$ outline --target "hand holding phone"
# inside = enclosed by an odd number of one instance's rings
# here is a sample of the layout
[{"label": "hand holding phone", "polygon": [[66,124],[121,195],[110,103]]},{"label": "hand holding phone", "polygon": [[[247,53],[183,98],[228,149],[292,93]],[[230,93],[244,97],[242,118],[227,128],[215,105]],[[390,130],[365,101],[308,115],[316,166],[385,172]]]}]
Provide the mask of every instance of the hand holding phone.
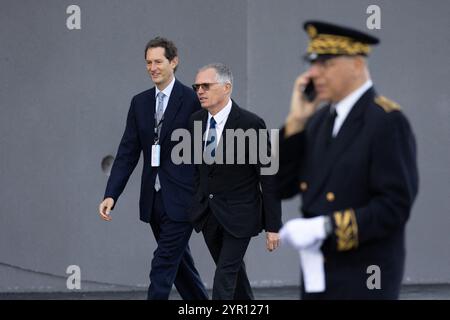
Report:
[{"label": "hand holding phone", "polygon": [[292,93],[290,111],[286,119],[285,136],[287,137],[303,130],[308,120],[314,113],[318,107],[317,98],[317,93],[315,89],[313,81],[308,72],[305,72],[297,77],[296,81],[295,81]]},{"label": "hand holding phone", "polygon": [[303,91],[303,94],[306,100],[310,102],[312,102],[314,101],[316,97],[316,93],[313,81],[310,79],[308,83],[305,87]]}]

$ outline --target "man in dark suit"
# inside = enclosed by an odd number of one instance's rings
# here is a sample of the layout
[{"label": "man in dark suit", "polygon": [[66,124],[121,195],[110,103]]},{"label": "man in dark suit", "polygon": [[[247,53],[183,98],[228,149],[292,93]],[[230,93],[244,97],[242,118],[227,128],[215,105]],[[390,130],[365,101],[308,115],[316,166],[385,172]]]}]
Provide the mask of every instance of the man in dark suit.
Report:
[{"label": "man in dark suit", "polygon": [[[372,46],[380,42],[376,38],[353,29],[322,22],[309,21],[304,26],[310,38],[307,58],[311,64],[309,70],[299,76],[294,86],[290,112],[280,135],[280,169],[278,175],[282,199],[301,193],[303,217],[288,222],[280,233],[282,240],[292,244],[301,252],[315,247],[320,248],[324,258],[325,290],[309,292],[302,288],[303,299],[398,299],[403,274],[405,257],[405,226],[418,190],[418,176],[416,160],[416,142],[409,123],[397,104],[377,94],[373,87],[366,61]],[[305,90],[311,81],[316,90]],[[316,109],[321,102],[329,103],[323,108]]]},{"label": "man in dark suit", "polygon": [[188,121],[192,113],[200,109],[199,102],[193,91],[175,79],[174,74],[178,64],[177,48],[171,41],[158,37],[149,42],[145,49],[145,57],[149,74],[156,87],[138,94],[132,99],[125,130],[110,175],[103,200],[99,208],[100,216],[107,221],[111,220],[110,213],[116,203],[137,163],[142,151],[144,160],[141,182],[140,207],[140,219],[150,224],[157,243],[157,248],[154,254],[150,274],[150,285],[148,291],[148,299],[167,300],[174,283],[183,300],[208,299],[207,294],[193,261],[188,244],[192,231],[187,210],[192,201],[193,191],[193,166],[185,164],[175,165],[171,160],[171,151],[174,145],[170,137],[172,131],[181,128],[188,128]]},{"label": "man in dark suit", "polygon": [[[276,195],[274,176],[261,174],[263,165],[259,153],[259,141],[246,140],[244,148],[239,148],[233,135],[236,130],[250,134],[266,129],[264,121],[256,115],[239,107],[231,98],[233,78],[231,71],[227,66],[219,63],[207,65],[199,70],[194,86],[203,109],[193,114],[191,118],[191,131],[196,139],[202,140],[203,135],[208,138],[201,144],[204,146],[203,161],[195,166],[195,182],[197,190],[191,214],[191,219],[197,232],[202,231],[207,246],[216,264],[216,269],[214,277],[212,299],[217,300],[236,300],[253,299],[253,295],[247,275],[243,259],[251,238],[265,228],[267,250],[272,251],[277,247],[279,242],[278,231],[281,226],[281,204]],[[194,128],[196,123],[201,123],[202,135],[195,136]],[[264,142],[270,151],[270,144],[267,133],[263,131]],[[250,156],[259,154],[255,162],[250,161]]]}]

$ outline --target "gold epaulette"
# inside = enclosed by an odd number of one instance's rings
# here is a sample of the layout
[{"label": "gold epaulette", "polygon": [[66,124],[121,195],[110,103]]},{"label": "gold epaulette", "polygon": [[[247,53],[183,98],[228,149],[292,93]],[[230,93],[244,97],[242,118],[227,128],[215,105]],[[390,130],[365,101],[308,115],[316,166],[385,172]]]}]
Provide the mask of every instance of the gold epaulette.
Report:
[{"label": "gold epaulette", "polygon": [[376,101],[374,102],[385,110],[385,112],[389,113],[389,112],[401,110],[401,109],[400,105],[393,101],[389,99],[384,96],[377,96],[374,101]]}]

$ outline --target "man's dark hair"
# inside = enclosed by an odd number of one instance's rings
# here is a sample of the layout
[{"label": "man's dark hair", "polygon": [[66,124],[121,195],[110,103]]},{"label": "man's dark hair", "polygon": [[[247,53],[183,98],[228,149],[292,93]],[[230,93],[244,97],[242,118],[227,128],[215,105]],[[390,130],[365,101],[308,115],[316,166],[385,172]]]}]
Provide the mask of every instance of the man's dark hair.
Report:
[{"label": "man's dark hair", "polygon": [[[164,54],[166,58],[170,61],[171,61],[176,57],[178,56],[177,49],[177,48],[173,42],[165,38],[161,37],[155,37],[148,42],[145,48],[144,56],[145,58],[148,50],[147,49],[160,47],[165,49],[165,53]],[[176,71],[177,67],[176,67],[174,71]]]}]

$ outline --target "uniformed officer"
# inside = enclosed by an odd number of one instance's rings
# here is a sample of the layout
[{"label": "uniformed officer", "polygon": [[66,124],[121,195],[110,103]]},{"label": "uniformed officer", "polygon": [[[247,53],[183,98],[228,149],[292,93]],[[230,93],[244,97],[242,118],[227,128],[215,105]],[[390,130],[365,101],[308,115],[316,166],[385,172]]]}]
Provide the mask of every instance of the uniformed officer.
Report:
[{"label": "uniformed officer", "polygon": [[[416,142],[409,123],[398,104],[376,93],[371,80],[366,60],[373,46],[379,42],[377,38],[353,29],[317,21],[308,21],[303,25],[310,39],[306,57],[311,67],[297,78],[293,90],[290,111],[280,134],[280,169],[278,175],[281,198],[289,198],[301,193],[303,217],[289,221],[280,232],[281,239],[293,245],[299,250],[319,245],[324,258],[325,290],[321,292],[309,293],[302,289],[302,298],[307,299],[398,299],[403,274],[405,257],[405,226],[418,190],[418,176],[416,160]],[[379,271],[379,284],[370,285],[371,270]],[[322,109],[317,107],[326,103]]]}]

